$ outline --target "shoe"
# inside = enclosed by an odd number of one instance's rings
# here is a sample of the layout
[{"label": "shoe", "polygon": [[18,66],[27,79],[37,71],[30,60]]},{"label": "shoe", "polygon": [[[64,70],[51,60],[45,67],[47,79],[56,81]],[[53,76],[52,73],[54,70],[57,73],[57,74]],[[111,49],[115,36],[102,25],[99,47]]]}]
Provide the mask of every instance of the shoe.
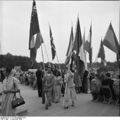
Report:
[{"label": "shoe", "polygon": [[49,103],[48,106],[51,106],[53,104]]},{"label": "shoe", "polygon": [[71,106],[74,107],[76,105],[72,104]]},{"label": "shoe", "polygon": [[68,109],[70,107],[66,106],[68,107],[64,107],[64,109]]},{"label": "shoe", "polygon": [[42,104],[45,104],[45,102],[42,102]]},{"label": "shoe", "polygon": [[75,105],[73,101],[71,106],[74,107]]},{"label": "shoe", "polygon": [[48,106],[45,106],[45,110],[48,110]]}]

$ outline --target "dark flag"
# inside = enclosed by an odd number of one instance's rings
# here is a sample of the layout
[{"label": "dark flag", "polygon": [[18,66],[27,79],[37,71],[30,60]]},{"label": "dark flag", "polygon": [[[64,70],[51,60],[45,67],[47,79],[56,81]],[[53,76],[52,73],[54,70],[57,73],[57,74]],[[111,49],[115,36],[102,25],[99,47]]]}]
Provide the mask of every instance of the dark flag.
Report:
[{"label": "dark flag", "polygon": [[102,40],[101,41],[100,48],[98,54],[98,58],[101,58],[101,62],[105,67],[107,63],[106,62],[105,57],[105,53]]},{"label": "dark flag", "polygon": [[105,54],[103,44],[102,39],[101,41],[100,48],[98,54],[98,58],[102,58],[100,59],[105,60]]},{"label": "dark flag", "polygon": [[[80,25],[79,20],[79,19],[78,17],[76,31],[75,38],[73,46],[73,52],[70,67],[71,65],[71,68],[75,66],[76,66],[76,70],[78,71],[79,75],[82,75],[80,74],[82,69],[81,64],[81,60],[79,55],[81,46],[82,46],[82,38]],[[75,50],[76,52],[77,53],[74,52]],[[82,63],[84,64],[83,61]]]},{"label": "dark flag", "polygon": [[38,17],[37,13],[36,4],[35,0],[33,0],[32,12],[31,17],[30,29],[29,44],[30,56],[32,63],[33,64],[36,58],[37,50],[43,42],[43,40],[39,27]]},{"label": "dark flag", "polygon": [[[119,46],[118,41],[113,28],[111,22],[110,24],[104,39],[103,42],[104,45],[117,54],[117,57],[118,57]],[[117,59],[118,59],[119,58],[117,58]]]},{"label": "dark flag", "polygon": [[92,63],[92,49],[91,45],[92,35],[92,26],[91,24],[90,28],[88,40],[85,42],[84,49],[88,52],[89,56],[90,66]]},{"label": "dark flag", "polygon": [[80,50],[80,48],[82,44],[82,40],[81,31],[80,27],[79,18],[78,18],[76,31],[74,44],[73,48],[73,52],[75,50],[76,51],[76,55],[78,55]]},{"label": "dark flag", "polygon": [[54,60],[56,53],[56,51],[55,46],[53,42],[53,38],[51,28],[49,25],[50,31],[50,38],[51,48],[52,56],[52,60]]},{"label": "dark flag", "polygon": [[67,65],[70,61],[72,54],[73,45],[74,41],[73,43],[74,38],[73,33],[73,27],[71,27],[71,31],[70,36],[69,44],[66,55],[67,59],[66,57],[65,64]]}]

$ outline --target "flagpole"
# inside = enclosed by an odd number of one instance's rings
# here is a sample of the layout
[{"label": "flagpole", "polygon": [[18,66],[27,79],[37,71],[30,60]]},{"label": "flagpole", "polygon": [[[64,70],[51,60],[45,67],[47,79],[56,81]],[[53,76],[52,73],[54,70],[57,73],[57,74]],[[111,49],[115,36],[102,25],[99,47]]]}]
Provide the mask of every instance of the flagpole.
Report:
[{"label": "flagpole", "polygon": [[90,54],[91,58],[90,59],[90,69],[92,66],[92,49],[91,45],[92,39],[92,23],[91,21],[90,32]]},{"label": "flagpole", "polygon": [[57,54],[57,53],[56,51],[56,57],[59,64],[59,60]]},{"label": "flagpole", "polygon": [[120,41],[120,6],[119,8],[119,43]]},{"label": "flagpole", "polygon": [[[119,66],[120,56],[120,42],[118,45],[118,64]],[[119,43],[120,41],[120,6],[119,8]]]},{"label": "flagpole", "polygon": [[43,63],[44,71],[45,73],[45,69],[44,58],[42,46],[42,43],[41,46],[41,50]]},{"label": "flagpole", "polygon": [[[59,61],[57,54],[57,51],[56,53],[56,57],[58,62],[58,65],[59,63],[60,64]],[[61,70],[60,70],[60,74],[61,74]],[[60,66],[60,65],[59,66],[59,70],[60,68]]]},{"label": "flagpole", "polygon": [[48,61],[49,61],[49,57],[47,51],[45,43],[44,46],[47,56]]},{"label": "flagpole", "polygon": [[95,59],[94,64],[98,59],[98,54],[97,57]]}]

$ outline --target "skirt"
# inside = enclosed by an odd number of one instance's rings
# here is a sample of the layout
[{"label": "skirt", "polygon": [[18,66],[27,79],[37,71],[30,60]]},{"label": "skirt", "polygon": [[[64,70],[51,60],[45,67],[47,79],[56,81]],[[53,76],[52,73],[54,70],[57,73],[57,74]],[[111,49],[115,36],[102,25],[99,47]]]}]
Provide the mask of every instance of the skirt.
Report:
[{"label": "skirt", "polygon": [[66,107],[71,105],[73,103],[71,102],[77,100],[77,97],[76,92],[74,87],[69,87],[71,88],[66,87],[65,89],[65,93],[63,102],[63,106]]}]

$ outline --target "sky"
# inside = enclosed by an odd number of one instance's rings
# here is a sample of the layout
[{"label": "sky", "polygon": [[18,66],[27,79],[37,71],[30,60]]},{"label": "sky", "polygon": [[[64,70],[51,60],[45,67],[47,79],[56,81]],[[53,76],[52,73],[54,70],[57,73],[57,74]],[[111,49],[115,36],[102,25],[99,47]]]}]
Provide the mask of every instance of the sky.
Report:
[{"label": "sky", "polygon": [[[120,1],[36,1],[37,10],[39,22],[41,33],[43,37],[44,43],[42,46],[44,57],[44,62],[48,62],[49,61],[55,63],[61,63],[65,62],[67,49],[69,42],[70,33],[71,29],[71,26],[73,26],[74,36],[75,34],[77,19],[79,17],[81,30],[82,36],[83,34],[85,29],[85,38],[87,39],[88,37],[90,26],[92,22],[92,36],[93,58],[93,62],[94,62],[97,56],[99,50],[101,38],[103,40],[109,26],[110,22],[112,23],[114,30],[118,40],[119,40],[119,15]],[[0,36],[0,53],[3,54],[10,53],[14,55],[18,55],[30,57],[29,44],[29,37],[30,25],[32,6],[32,0],[28,0],[30,1],[0,1]],[[50,42],[49,29],[49,24],[50,24],[54,41],[56,48],[57,53],[57,57],[52,61]],[[112,62],[116,61],[116,57],[115,53],[108,49],[109,48],[104,47],[105,49],[106,60]],[[37,52],[37,59],[36,57],[37,62],[39,62],[43,61],[41,51],[41,47],[40,47]],[[89,63],[88,55],[87,53],[87,60]]]}]

